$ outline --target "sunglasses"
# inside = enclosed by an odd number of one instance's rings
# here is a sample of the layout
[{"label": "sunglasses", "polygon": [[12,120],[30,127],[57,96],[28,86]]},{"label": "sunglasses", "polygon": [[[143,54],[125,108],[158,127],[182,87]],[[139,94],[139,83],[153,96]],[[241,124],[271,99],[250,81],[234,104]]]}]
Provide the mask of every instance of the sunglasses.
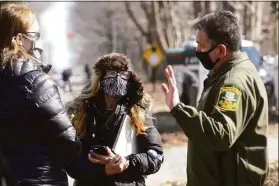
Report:
[{"label": "sunglasses", "polygon": [[130,72],[128,71],[107,71],[107,72],[104,78],[113,78],[117,76],[118,74],[122,79],[126,79],[126,80],[130,78]]},{"label": "sunglasses", "polygon": [[39,32],[27,32],[24,34],[23,35],[29,39],[33,40],[37,40],[36,41],[40,39],[41,35]]}]

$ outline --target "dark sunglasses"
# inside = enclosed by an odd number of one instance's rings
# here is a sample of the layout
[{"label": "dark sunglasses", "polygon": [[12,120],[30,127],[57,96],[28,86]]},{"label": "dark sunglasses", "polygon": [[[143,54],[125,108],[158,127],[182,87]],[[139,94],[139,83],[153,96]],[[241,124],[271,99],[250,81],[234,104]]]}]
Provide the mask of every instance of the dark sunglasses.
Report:
[{"label": "dark sunglasses", "polygon": [[107,72],[104,78],[112,78],[117,76],[118,74],[121,78],[125,79],[129,79],[130,77],[130,72],[128,71],[109,71],[111,70],[107,71]]}]

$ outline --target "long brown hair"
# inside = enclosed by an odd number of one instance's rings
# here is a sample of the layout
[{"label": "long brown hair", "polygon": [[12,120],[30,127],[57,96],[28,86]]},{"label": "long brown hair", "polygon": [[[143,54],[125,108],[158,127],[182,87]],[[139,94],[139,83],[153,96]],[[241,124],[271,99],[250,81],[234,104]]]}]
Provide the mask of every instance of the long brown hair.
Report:
[{"label": "long brown hair", "polygon": [[[100,81],[103,75],[101,71],[97,70],[96,69],[91,78],[91,82],[89,86],[85,89],[83,89],[81,93],[77,96],[73,102],[69,104],[68,111],[71,117],[72,117],[72,121],[75,128],[79,135],[80,136],[84,136],[86,133],[85,121],[86,115],[85,104],[85,100],[89,98],[97,97],[99,92],[100,92]],[[131,117],[132,124],[134,124],[137,130],[137,134],[141,134],[145,133],[146,129],[148,129],[148,125],[145,122],[146,117],[148,112],[151,105],[151,98],[148,94],[143,91],[143,95],[141,99],[137,103],[132,105],[129,113],[130,119]],[[142,108],[144,107],[145,109]]]},{"label": "long brown hair", "polygon": [[27,31],[32,25],[35,20],[35,15],[27,5],[26,3],[3,3],[0,8],[0,67],[6,65],[6,63],[15,59],[19,59],[23,57],[31,57],[23,48],[19,46],[14,38],[18,33],[26,33]]}]

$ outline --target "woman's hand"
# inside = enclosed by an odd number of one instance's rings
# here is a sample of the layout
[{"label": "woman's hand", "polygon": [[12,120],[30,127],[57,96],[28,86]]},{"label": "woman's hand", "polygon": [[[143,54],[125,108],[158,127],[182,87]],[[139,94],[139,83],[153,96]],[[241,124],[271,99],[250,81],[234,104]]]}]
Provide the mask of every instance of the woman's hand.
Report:
[{"label": "woman's hand", "polygon": [[129,161],[124,157],[119,155],[116,155],[114,158],[105,165],[105,173],[108,175],[120,174],[125,170],[127,169],[129,165]]},{"label": "woman's hand", "polygon": [[109,147],[106,147],[107,154],[106,156],[94,153],[88,155],[89,160],[93,163],[96,163],[105,165],[105,171],[107,175],[119,174],[121,173],[128,168],[129,164],[129,162],[125,157],[118,155],[114,154]]},{"label": "woman's hand", "polygon": [[110,162],[116,155],[113,153],[109,147],[106,147],[107,155],[105,156],[106,155],[101,155],[96,153],[88,154],[88,156],[89,160],[93,163],[106,164]]}]

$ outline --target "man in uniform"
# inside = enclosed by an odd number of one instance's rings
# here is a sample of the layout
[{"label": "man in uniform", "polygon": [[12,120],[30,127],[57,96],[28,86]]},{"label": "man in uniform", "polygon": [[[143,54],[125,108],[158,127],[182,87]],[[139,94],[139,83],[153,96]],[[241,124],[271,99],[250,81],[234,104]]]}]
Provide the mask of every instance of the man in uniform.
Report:
[{"label": "man in uniform", "polygon": [[268,114],[267,96],[263,81],[261,79],[256,68],[249,60],[246,54],[240,52],[241,44],[241,36],[239,27],[236,16],[228,11],[219,11],[204,16],[195,26],[197,47],[196,52],[197,57],[206,69],[211,70],[207,78],[204,82],[204,88],[197,108],[186,105],[180,102],[173,72],[170,66],[166,68],[165,75],[168,81],[168,86],[162,83],[162,87],[166,97],[166,101],[171,113],[187,136],[189,140],[188,144],[187,171],[187,186],[262,186],[267,175],[268,167],[267,140]]}]

